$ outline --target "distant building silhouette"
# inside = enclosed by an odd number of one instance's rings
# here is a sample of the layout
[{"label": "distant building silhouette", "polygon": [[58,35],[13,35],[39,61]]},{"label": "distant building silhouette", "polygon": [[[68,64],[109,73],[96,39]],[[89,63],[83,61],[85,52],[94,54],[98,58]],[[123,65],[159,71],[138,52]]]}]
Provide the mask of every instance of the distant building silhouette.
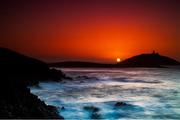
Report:
[{"label": "distant building silhouette", "polygon": [[159,55],[159,53],[154,50],[153,50],[152,54],[157,55]]}]

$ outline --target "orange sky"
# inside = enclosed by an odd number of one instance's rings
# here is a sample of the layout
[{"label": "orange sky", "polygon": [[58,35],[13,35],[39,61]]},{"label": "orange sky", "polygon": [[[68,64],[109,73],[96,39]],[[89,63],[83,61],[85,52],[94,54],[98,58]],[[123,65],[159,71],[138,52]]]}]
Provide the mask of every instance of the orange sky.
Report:
[{"label": "orange sky", "polygon": [[18,2],[12,1],[1,4],[3,7],[3,12],[1,22],[2,29],[1,32],[1,38],[0,45],[3,47],[7,47],[23,53],[49,62],[53,61],[72,60],[81,60],[101,62],[115,62],[117,57],[125,59],[134,55],[142,53],[151,52],[155,50],[164,55],[166,55],[180,60],[180,46],[179,48],[180,40],[180,29],[179,27],[180,21],[179,17],[180,13],[179,9],[180,3],[176,0],[115,0],[76,0],[76,2],[72,0],[64,0],[60,1],[54,0],[50,1],[46,0],[42,1],[32,1],[27,2],[23,1]]}]

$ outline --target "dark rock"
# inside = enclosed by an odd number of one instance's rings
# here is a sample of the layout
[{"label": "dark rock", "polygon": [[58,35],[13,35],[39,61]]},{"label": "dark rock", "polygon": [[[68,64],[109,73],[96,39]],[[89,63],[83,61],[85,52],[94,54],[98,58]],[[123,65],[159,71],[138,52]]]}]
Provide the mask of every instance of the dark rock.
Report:
[{"label": "dark rock", "polygon": [[94,106],[86,106],[82,109],[89,111],[91,113],[90,118],[93,119],[101,119],[101,115],[99,113],[100,109]]},{"label": "dark rock", "polygon": [[0,101],[0,118],[61,118],[63,117],[59,116],[57,111],[55,107],[51,106],[48,106],[36,96],[30,93],[28,89],[26,88],[11,88],[11,90],[3,92],[1,92]]},{"label": "dark rock", "polygon": [[85,76],[77,76],[76,79],[91,79],[89,77]]},{"label": "dark rock", "polygon": [[[0,118],[25,118],[54,118],[63,119],[63,117],[59,116],[58,112],[55,107],[47,105],[36,96],[30,93],[30,89],[26,87],[30,85],[37,85],[39,81],[40,80],[44,81],[50,78],[51,79],[56,78],[54,73],[53,75],[51,71],[46,63],[40,61],[33,58],[27,57],[25,56],[4,48],[0,48],[0,77],[1,81],[0,86]],[[60,75],[59,78],[57,79],[60,79]]]},{"label": "dark rock", "polygon": [[61,70],[57,70],[53,68],[54,69],[50,69],[50,73],[51,77],[55,80],[67,79],[72,80],[72,78],[65,75]]},{"label": "dark rock", "polygon": [[95,77],[83,76],[79,76],[75,77],[75,80],[88,80],[86,79],[91,80],[97,80],[97,78]]},{"label": "dark rock", "polygon": [[96,113],[92,113],[90,117],[92,118],[90,119],[97,119],[95,120],[100,119],[101,119],[101,115],[100,114],[95,112]]},{"label": "dark rock", "polygon": [[115,105],[115,107],[119,107],[126,106],[128,105],[124,102],[117,102]]},{"label": "dark rock", "polygon": [[65,110],[65,109],[64,105],[61,109],[61,110]]},{"label": "dark rock", "polygon": [[85,106],[83,109],[88,111],[97,112],[99,111],[99,108],[92,106]]}]

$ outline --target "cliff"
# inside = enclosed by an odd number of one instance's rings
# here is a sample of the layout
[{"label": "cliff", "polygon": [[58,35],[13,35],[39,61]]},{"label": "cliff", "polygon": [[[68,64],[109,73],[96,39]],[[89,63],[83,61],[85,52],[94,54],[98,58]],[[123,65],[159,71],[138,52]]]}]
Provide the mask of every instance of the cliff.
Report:
[{"label": "cliff", "polygon": [[57,81],[62,80],[60,79],[66,76],[60,71],[56,75],[57,71],[49,69],[48,65],[45,63],[40,61],[33,58],[28,57],[5,48],[0,48],[0,95],[0,118],[53,118],[57,118],[64,119],[60,116],[59,116],[57,111],[55,107],[47,105],[36,96],[30,93],[28,86],[37,84],[41,80],[43,81],[52,79]]}]

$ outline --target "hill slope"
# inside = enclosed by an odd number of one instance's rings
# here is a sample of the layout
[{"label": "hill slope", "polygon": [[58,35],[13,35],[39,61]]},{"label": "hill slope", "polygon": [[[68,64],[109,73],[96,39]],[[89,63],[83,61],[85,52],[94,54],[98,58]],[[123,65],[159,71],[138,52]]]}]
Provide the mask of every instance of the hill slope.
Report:
[{"label": "hill slope", "polygon": [[157,53],[154,53],[150,54],[143,54],[132,57],[123,61],[118,64],[118,66],[125,67],[149,67],[169,65],[180,65],[180,63],[177,61],[171,58],[164,56],[160,55]]},{"label": "hill slope", "polygon": [[[38,60],[20,54],[5,48],[0,48],[0,101],[0,118],[53,118],[61,118],[63,117],[59,116],[56,110],[53,106],[49,106],[47,105],[36,96],[30,93],[30,89],[26,87],[28,87],[28,85],[37,84],[39,80],[46,80],[51,77],[55,76],[52,70],[49,69],[47,64]],[[61,74],[59,74],[59,79],[64,76]]]}]

